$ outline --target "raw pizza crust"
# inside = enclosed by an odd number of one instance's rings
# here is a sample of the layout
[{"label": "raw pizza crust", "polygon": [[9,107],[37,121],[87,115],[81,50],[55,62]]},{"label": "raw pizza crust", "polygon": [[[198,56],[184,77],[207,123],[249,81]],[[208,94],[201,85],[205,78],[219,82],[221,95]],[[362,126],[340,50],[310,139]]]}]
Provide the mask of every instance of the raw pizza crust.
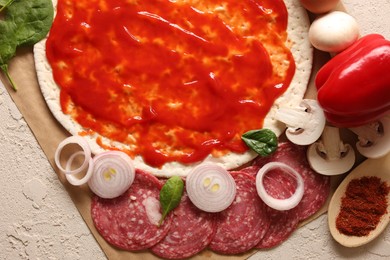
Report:
[{"label": "raw pizza crust", "polygon": [[[308,32],[310,24],[307,12],[301,5],[299,0],[284,0],[288,11],[288,29],[287,29],[289,45],[296,64],[296,71],[293,79],[289,87],[285,93],[277,99],[264,121],[263,127],[271,129],[279,136],[286,127],[274,119],[274,114],[280,105],[286,106],[297,106],[300,102],[305,94],[311,73],[313,58],[313,49],[308,39]],[[54,116],[67,131],[75,135],[86,130],[69,116],[63,113],[59,101],[60,89],[54,81],[51,67],[47,60],[45,49],[46,41],[45,39],[34,46],[34,56],[38,79],[41,91],[49,108]],[[134,163],[137,168],[150,172],[155,175],[161,177],[169,177],[175,175],[186,176],[191,169],[200,163],[186,165],[176,162],[166,163],[162,168],[155,168],[145,164],[140,156],[134,157]],[[222,166],[227,169],[234,169],[250,161],[256,157],[255,152],[249,151],[243,154],[230,153],[218,158],[213,157],[210,155],[202,162],[212,162]],[[95,155],[104,151],[96,142],[97,134],[86,136],[85,137]],[[127,149],[123,144],[115,143],[108,139],[102,136],[103,143],[116,146]],[[57,0],[53,0],[54,8],[57,4]]]}]

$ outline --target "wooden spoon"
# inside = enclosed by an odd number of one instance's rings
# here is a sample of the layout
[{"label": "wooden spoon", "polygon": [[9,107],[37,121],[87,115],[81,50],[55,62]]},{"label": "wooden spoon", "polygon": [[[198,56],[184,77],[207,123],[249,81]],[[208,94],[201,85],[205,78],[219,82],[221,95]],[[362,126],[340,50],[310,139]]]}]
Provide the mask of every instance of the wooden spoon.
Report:
[{"label": "wooden spoon", "polygon": [[387,181],[387,184],[390,185],[390,153],[384,157],[377,159],[367,159],[353,170],[343,181],[336,190],[330,202],[328,210],[328,224],[332,235],[335,240],[342,245],[348,247],[357,247],[366,244],[374,239],[386,228],[390,218],[390,192],[387,199],[388,202],[387,213],[383,215],[375,230],[373,230],[366,236],[359,237],[357,236],[348,236],[340,233],[336,227],[336,219],[340,211],[341,199],[344,196],[347,186],[352,179],[357,179],[366,176],[377,176],[383,181]]}]

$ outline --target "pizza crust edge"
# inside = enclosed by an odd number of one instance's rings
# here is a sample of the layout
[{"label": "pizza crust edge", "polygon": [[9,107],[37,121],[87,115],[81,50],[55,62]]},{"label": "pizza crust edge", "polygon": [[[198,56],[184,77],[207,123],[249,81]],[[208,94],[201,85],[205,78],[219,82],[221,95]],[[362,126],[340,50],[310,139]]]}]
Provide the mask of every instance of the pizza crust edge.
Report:
[{"label": "pizza crust edge", "polygon": [[[308,39],[308,34],[310,22],[307,12],[301,5],[298,0],[284,0],[288,11],[288,27],[287,29],[289,45],[295,61],[296,69],[294,76],[290,85],[284,94],[277,99],[265,119],[263,127],[271,129],[279,136],[284,132],[285,125],[274,119],[274,115],[279,106],[297,106],[304,97],[311,74],[313,59],[313,49]],[[82,126],[72,120],[71,116],[63,113],[59,101],[60,90],[54,80],[51,67],[47,60],[45,50],[46,38],[34,46],[34,60],[39,84],[41,91],[50,111],[56,119],[67,131],[73,135],[78,135],[78,133],[85,131]],[[248,151],[243,154],[229,153],[223,156],[217,158],[210,155],[202,162],[186,165],[176,162],[166,163],[162,168],[155,168],[145,164],[140,156],[137,156],[133,159],[135,167],[149,172],[159,177],[170,177],[174,175],[186,176],[191,169],[204,162],[210,162],[215,163],[229,170],[237,168],[250,161],[258,155],[252,151]],[[106,151],[96,143],[96,139],[99,135],[95,134],[90,136],[85,137],[91,148],[93,155]],[[102,136],[103,143],[118,145],[119,148],[124,144],[115,143]],[[57,4],[57,0],[53,0],[54,8]]]}]

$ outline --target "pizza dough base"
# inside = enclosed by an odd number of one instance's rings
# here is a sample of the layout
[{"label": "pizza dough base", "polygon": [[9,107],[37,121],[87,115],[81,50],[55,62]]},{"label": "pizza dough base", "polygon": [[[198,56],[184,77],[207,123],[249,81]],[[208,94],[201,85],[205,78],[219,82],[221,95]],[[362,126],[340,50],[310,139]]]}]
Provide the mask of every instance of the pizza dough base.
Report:
[{"label": "pizza dough base", "polygon": [[[304,95],[310,78],[313,60],[313,49],[308,39],[308,32],[310,24],[309,18],[307,12],[301,5],[299,0],[284,0],[288,11],[288,27],[287,29],[289,45],[295,61],[296,67],[295,74],[289,87],[284,94],[277,99],[264,121],[263,127],[271,129],[279,136],[285,130],[285,125],[274,119],[274,115],[279,106],[298,106]],[[44,98],[49,108],[54,116],[65,129],[73,135],[77,135],[86,130],[69,116],[63,113],[59,101],[60,89],[54,81],[51,67],[47,60],[45,50],[46,38],[34,46],[34,57],[38,80]],[[192,164],[183,164],[176,162],[166,163],[162,168],[154,168],[144,163],[142,157],[137,156],[133,159],[135,167],[149,172],[159,177],[170,177],[175,175],[186,176],[190,170],[202,162]],[[203,162],[210,162],[215,163],[229,170],[237,168],[250,161],[258,155],[250,150],[242,154],[230,153],[218,158],[209,155]],[[110,140],[95,133],[94,135],[85,136],[94,154],[102,153],[104,149],[96,143],[96,138],[100,136],[105,143],[119,147],[123,147],[123,144],[113,142]],[[57,7],[57,0],[53,0],[54,7]]]}]

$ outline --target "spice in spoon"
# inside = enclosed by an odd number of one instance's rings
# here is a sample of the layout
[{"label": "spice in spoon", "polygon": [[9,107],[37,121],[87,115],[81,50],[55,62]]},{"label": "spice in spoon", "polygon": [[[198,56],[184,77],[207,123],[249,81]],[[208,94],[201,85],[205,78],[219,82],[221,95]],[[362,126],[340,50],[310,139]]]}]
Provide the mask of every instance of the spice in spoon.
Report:
[{"label": "spice in spoon", "polygon": [[340,212],[336,220],[336,228],[343,234],[350,236],[357,236],[359,237],[366,236],[373,230],[374,230],[380,221],[381,217],[387,212],[387,207],[388,203],[387,198],[390,188],[387,184],[379,178],[373,176],[369,177],[365,176],[358,179],[354,179],[348,184],[345,195],[342,198]]}]

